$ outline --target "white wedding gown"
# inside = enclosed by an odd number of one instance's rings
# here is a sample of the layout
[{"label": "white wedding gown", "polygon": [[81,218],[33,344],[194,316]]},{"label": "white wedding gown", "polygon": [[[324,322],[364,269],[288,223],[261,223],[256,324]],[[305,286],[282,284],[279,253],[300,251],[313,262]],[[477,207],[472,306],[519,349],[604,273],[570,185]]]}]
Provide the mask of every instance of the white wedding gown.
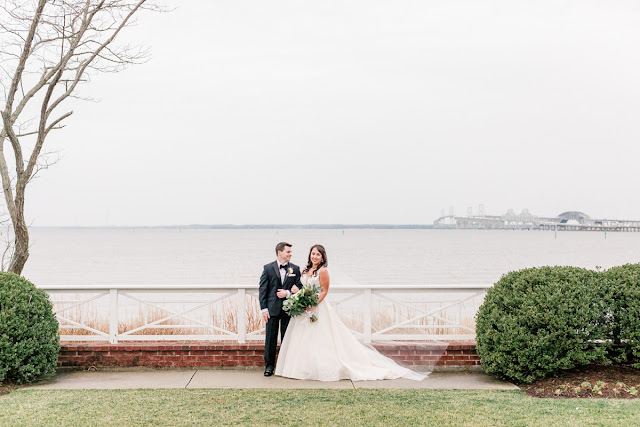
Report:
[{"label": "white wedding gown", "polygon": [[[339,318],[325,298],[316,308],[314,312],[318,320],[312,323],[305,314],[292,318],[288,326],[277,360],[275,375],[304,380],[337,381],[343,379],[349,379],[357,381],[405,378],[416,380],[422,380],[427,376],[405,368],[371,348],[360,343]],[[307,279],[305,274],[301,279],[303,284],[319,284],[319,278],[315,276]]]}]

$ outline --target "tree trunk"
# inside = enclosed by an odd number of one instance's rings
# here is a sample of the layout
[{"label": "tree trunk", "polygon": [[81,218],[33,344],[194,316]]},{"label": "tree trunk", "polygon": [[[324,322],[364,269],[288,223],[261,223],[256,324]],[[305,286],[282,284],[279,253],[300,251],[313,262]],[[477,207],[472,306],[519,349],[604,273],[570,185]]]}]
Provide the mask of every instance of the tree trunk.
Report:
[{"label": "tree trunk", "polygon": [[24,201],[23,197],[16,197],[15,211],[11,217],[14,229],[15,243],[14,252],[9,266],[8,271],[20,275],[29,256],[29,237],[28,228],[24,218]]}]

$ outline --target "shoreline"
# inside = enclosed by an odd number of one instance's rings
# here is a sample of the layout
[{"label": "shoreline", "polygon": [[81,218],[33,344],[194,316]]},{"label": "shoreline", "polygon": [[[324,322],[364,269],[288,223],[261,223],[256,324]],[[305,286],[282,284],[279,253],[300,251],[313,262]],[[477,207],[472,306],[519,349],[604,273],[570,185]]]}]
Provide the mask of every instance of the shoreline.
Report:
[{"label": "shoreline", "polygon": [[47,226],[33,226],[29,228],[46,229],[181,229],[191,229],[195,230],[208,229],[228,229],[232,230],[243,229],[264,229],[271,230],[294,229],[333,229],[337,230],[354,229],[434,229],[433,225],[425,224],[321,224],[250,224],[246,225],[226,224],[192,224],[190,225],[170,225],[148,226]]}]

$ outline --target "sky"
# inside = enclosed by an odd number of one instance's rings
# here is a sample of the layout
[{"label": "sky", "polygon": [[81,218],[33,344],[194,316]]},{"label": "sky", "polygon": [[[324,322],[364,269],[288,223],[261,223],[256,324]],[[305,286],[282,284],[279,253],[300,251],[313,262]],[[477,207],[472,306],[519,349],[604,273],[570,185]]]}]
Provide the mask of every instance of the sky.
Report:
[{"label": "sky", "polygon": [[120,43],[141,43],[151,49],[151,60],[118,73],[95,75],[80,91],[98,102],[74,102],[66,128],[51,134],[45,149],[60,151],[61,160],[38,177],[27,189],[26,215],[33,226],[150,226],[184,224],[430,224],[451,206],[456,214],[477,213],[480,203],[488,214],[503,214],[510,208],[548,217],[573,209],[599,218],[640,219],[640,199],[638,195],[640,144],[640,3],[633,1],[441,1],[369,0],[311,1],[165,0],[172,12],[141,14],[136,25],[121,34]]}]

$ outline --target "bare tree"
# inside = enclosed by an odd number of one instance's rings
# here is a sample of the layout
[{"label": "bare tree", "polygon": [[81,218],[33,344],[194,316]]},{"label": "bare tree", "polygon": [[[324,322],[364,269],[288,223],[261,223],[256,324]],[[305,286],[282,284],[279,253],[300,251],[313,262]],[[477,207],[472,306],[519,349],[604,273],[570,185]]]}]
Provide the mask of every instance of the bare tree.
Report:
[{"label": "bare tree", "polygon": [[[143,9],[158,10],[158,6],[150,5],[152,0],[3,0],[0,6],[0,83],[4,93],[5,104],[1,111],[2,121],[0,135],[0,172],[5,203],[11,222],[13,245],[8,270],[20,275],[29,256],[29,233],[25,218],[25,188],[38,172],[56,162],[42,147],[51,131],[64,127],[63,122],[73,113],[63,106],[69,98],[79,98],[78,86],[90,80],[92,74],[98,72],[119,72],[128,65],[144,61],[148,55],[141,48],[124,45],[116,45],[114,41],[125,27],[132,24],[134,15]],[[15,163],[15,171],[10,170],[11,163]]]}]

